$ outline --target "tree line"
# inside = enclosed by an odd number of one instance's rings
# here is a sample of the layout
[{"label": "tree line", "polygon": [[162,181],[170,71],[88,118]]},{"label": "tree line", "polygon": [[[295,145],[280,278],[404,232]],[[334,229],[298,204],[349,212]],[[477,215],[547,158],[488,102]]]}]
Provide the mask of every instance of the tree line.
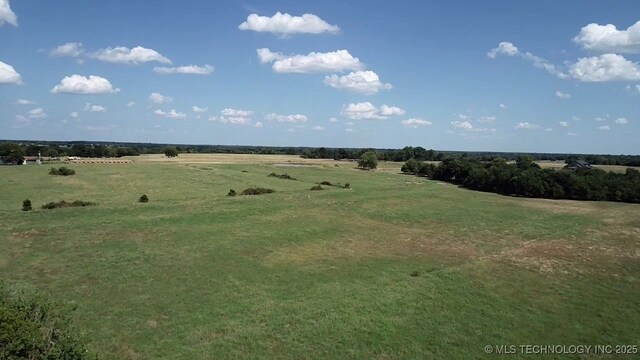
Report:
[{"label": "tree line", "polygon": [[600,169],[579,169],[575,171],[548,169],[543,169],[535,163],[532,156],[519,156],[514,163],[509,163],[504,159],[499,158],[488,161],[463,156],[446,158],[438,166],[411,159],[404,164],[402,171],[406,173],[424,176],[434,179],[460,185],[470,189],[509,195],[541,198],[583,200],[599,200],[640,203],[640,171],[628,168],[625,173],[608,172]]}]

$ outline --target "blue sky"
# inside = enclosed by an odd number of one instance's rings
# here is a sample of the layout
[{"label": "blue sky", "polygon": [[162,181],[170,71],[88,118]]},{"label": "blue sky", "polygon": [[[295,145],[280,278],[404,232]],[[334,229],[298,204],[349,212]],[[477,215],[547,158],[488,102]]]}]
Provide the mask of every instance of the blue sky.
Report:
[{"label": "blue sky", "polygon": [[640,18],[636,1],[453,2],[449,1],[296,1],[261,2],[184,0],[180,1],[72,1],[0,0],[0,138],[13,139],[133,141],[138,142],[348,147],[401,147],[409,145],[446,150],[639,154],[640,124]]}]

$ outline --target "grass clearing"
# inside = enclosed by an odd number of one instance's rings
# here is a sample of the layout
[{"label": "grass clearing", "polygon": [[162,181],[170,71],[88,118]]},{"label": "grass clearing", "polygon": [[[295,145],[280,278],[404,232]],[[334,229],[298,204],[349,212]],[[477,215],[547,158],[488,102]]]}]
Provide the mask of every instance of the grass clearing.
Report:
[{"label": "grass clearing", "polygon": [[[451,185],[400,175],[391,164],[381,163],[381,171],[358,171],[353,163],[264,156],[220,156],[180,155],[177,160],[142,156],[131,164],[74,164],[77,174],[71,177],[51,177],[39,166],[0,167],[0,183],[11,190],[0,193],[0,275],[4,280],[42,289],[56,299],[77,304],[74,322],[83,329],[92,349],[107,359],[304,358],[413,358],[440,359],[494,358],[482,351],[487,344],[640,344],[640,206],[632,204],[515,198],[465,190]],[[21,211],[22,200],[28,198],[36,205],[68,198],[97,202],[97,206],[49,211],[36,208],[28,212]],[[263,196],[226,196],[230,189],[243,189],[260,186],[277,192]],[[323,178],[339,184],[351,183],[351,190],[327,186],[324,191],[308,191]],[[283,172],[281,164],[305,165],[287,167],[287,173],[299,181],[284,181],[266,175]],[[137,201],[145,193],[152,200],[142,205]]]}]

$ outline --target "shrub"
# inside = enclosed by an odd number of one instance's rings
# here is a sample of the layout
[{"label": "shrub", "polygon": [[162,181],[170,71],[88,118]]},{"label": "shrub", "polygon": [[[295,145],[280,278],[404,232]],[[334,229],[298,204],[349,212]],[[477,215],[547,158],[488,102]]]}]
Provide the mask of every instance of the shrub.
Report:
[{"label": "shrub", "polygon": [[54,202],[50,202],[46,204],[42,205],[42,209],[53,209],[57,208],[76,207],[83,207],[95,205],[95,203],[77,200],[72,202],[68,202],[63,200],[62,201]]},{"label": "shrub", "polygon": [[362,154],[360,159],[358,162],[358,167],[364,169],[376,169],[378,164],[377,156],[376,152],[370,150]]},{"label": "shrub", "polygon": [[274,172],[273,172],[268,175],[270,177],[275,177],[281,179],[296,180],[296,179],[290,176],[286,173],[282,174],[279,175]]},{"label": "shrub", "polygon": [[176,147],[172,146],[168,146],[163,149],[163,154],[164,152],[165,156],[169,158],[176,157],[180,154],[179,153]]},{"label": "shrub", "polygon": [[324,190],[321,185],[316,185],[312,187],[309,189],[313,191],[320,190]]},{"label": "shrub", "polygon": [[146,194],[142,194],[144,195],[140,196],[139,201],[141,203],[147,203],[149,200],[148,196]]},{"label": "shrub", "polygon": [[65,176],[74,175],[76,174],[75,170],[65,167],[61,167],[57,169],[53,167],[52,167],[49,172],[50,175],[58,175]]},{"label": "shrub", "polygon": [[227,195],[228,196],[236,196],[237,194],[235,190],[234,189],[230,189]]},{"label": "shrub", "polygon": [[69,315],[74,309],[65,304],[51,301],[40,294],[28,294],[0,282],[0,359],[65,359],[72,360],[89,358],[86,347],[80,340],[76,330],[72,326]]},{"label": "shrub", "polygon": [[275,191],[276,190],[266,188],[262,188],[258,187],[256,188],[248,188],[242,191],[240,195],[258,195],[270,193],[274,193]]},{"label": "shrub", "polygon": [[321,185],[332,186],[334,186],[331,182],[327,181],[323,181],[319,184]]},{"label": "shrub", "polygon": [[344,188],[349,189],[350,187],[350,183],[346,183],[344,186]]},{"label": "shrub", "polygon": [[32,205],[30,200],[28,199],[23,200],[22,211],[28,211],[32,210]]}]

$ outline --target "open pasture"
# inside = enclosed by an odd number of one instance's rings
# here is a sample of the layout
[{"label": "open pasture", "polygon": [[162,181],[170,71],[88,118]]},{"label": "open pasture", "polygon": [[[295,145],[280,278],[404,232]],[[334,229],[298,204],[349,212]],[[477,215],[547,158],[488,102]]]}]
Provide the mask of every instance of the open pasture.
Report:
[{"label": "open pasture", "polygon": [[[619,203],[562,201],[515,198],[461,189],[451,185],[398,174],[391,163],[381,164],[382,170],[361,172],[354,163],[281,156],[247,155],[181,155],[173,160],[154,155],[132,158],[133,164],[71,164],[77,175],[65,177],[47,175],[47,166],[0,166],[0,255],[0,277],[19,286],[38,288],[54,298],[78,305],[74,318],[94,352],[107,359],[314,358],[393,359],[409,358],[440,359],[496,358],[484,352],[485,345],[561,344],[565,345],[640,344],[640,205]],[[95,202],[96,206],[43,210],[40,205],[61,200]],[[275,193],[257,196],[225,196],[231,188],[239,192],[252,186],[274,189]],[[326,186],[324,191],[308,191],[320,181],[352,184],[350,189]],[[33,201],[33,212],[19,211],[25,197]],[[296,181],[268,177],[271,172],[290,174]],[[138,203],[141,194],[149,195],[149,203]]]}]

